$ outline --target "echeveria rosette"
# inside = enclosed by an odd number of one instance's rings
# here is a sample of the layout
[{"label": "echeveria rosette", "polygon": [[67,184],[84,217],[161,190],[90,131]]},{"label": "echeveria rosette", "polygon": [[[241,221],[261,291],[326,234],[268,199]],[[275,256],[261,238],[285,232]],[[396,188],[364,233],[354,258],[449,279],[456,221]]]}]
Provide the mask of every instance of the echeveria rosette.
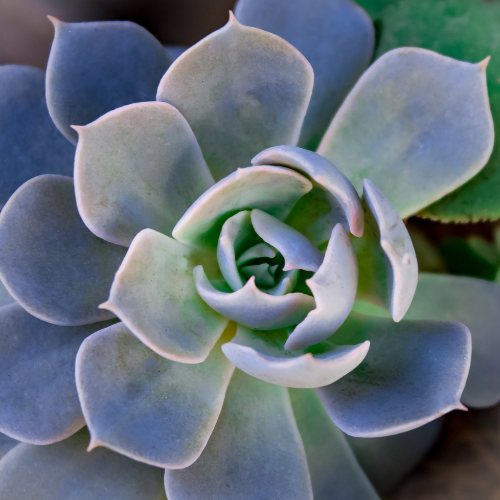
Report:
[{"label": "echeveria rosette", "polygon": [[[0,275],[16,302],[0,309],[1,325],[14,335],[6,337],[7,370],[21,369],[21,383],[7,372],[4,401],[15,401],[0,412],[0,430],[27,443],[55,443],[84,426],[72,374],[75,352],[83,338],[77,358],[77,386],[93,449],[102,445],[140,461],[167,468],[165,483],[169,499],[257,497],[330,498],[332,490],[349,498],[377,498],[338,427],[355,436],[383,436],[415,428],[459,406],[470,357],[469,332],[462,324],[437,321],[424,306],[414,311],[415,322],[400,321],[410,305],[416,284],[416,261],[411,242],[395,207],[406,216],[448,192],[481,169],[491,150],[492,132],[482,65],[463,63],[419,49],[396,49],[370,67],[344,99],[369,62],[373,46],[373,28],[365,13],[349,1],[323,2],[314,10],[305,2],[240,1],[235,14],[245,24],[271,23],[266,32],[231,21],[178,58],[161,79],[154,102],[154,92],[170,61],[153,37],[131,23],[58,24],[47,75],[49,114],[65,136],[78,142],[75,170],[76,201],[71,178],[46,174],[24,183],[8,201],[0,216]],[[50,467],[67,461],[69,474],[80,469],[82,431],[61,442],[42,447],[24,444],[9,452],[0,469],[0,491],[11,497],[27,495],[10,472],[36,459]],[[391,311],[388,319],[349,312],[356,297]],[[33,155],[32,173],[66,173]],[[40,373],[27,369],[31,355],[54,356],[52,364],[37,363]],[[489,310],[484,324],[476,323],[486,345],[491,334]],[[368,470],[370,446],[352,446]],[[330,64],[332,46],[347,47],[337,65]],[[64,493],[65,481],[57,482],[61,489],[43,488],[48,499]],[[493,383],[488,394],[473,402],[480,407],[496,397]],[[28,386],[38,400],[14,400]],[[322,156],[296,147],[318,145]],[[96,449],[87,471],[100,467]],[[425,426],[403,435],[428,436]],[[109,300],[99,310],[117,268]],[[95,498],[95,493],[82,486],[81,498]],[[344,101],[326,134],[327,123]],[[416,457],[408,455],[401,460],[408,466]],[[123,321],[114,324],[110,310]]]}]

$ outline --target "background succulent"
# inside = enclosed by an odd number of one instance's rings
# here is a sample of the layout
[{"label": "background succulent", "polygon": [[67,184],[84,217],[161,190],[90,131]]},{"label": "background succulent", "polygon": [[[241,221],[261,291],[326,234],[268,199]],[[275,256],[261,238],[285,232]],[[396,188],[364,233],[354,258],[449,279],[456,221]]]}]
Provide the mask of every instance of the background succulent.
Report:
[{"label": "background succulent", "polygon": [[[13,499],[36,487],[41,474],[51,474],[63,460],[70,472],[42,489],[48,499],[62,495],[72,470],[82,469],[91,477],[104,452],[97,449],[84,458],[80,450],[87,431],[74,432],[84,425],[73,379],[75,353],[85,337],[77,361],[77,381],[84,412],[92,433],[91,447],[103,445],[144,462],[165,467],[169,499],[195,495],[232,498],[240,494],[319,499],[340,491],[348,498],[377,498],[345,439],[332,421],[355,436],[380,436],[416,427],[457,406],[469,364],[469,330],[455,323],[393,322],[383,310],[361,303],[341,327],[356,298],[374,302],[400,320],[408,308],[416,285],[413,246],[393,204],[405,217],[454,189],[481,169],[491,153],[493,134],[485,86],[485,64],[461,63],[424,50],[399,48],[379,60],[361,77],[328,127],[331,118],[370,60],[374,32],[364,12],[348,1],[321,3],[315,11],[300,1],[273,9],[270,3],[241,1],[235,13],[242,22],[277,32],[304,53],[316,75],[314,90],[311,66],[299,52],[276,36],[231,22],[185,53],[171,67],[163,49],[147,32],[130,23],[57,24],[47,75],[47,104],[54,123],[71,142],[79,138],[75,171],[76,203],[71,178],[46,174],[25,182],[10,198],[0,216],[0,274],[17,302],[0,309],[5,335],[6,405],[0,417],[3,432],[33,445],[61,442],[40,448],[19,444],[0,464],[3,491]],[[463,319],[473,334],[472,366],[463,401],[476,407],[497,403],[499,388],[492,377],[494,318],[495,284],[425,275],[406,318],[433,320]],[[43,84],[38,71],[6,66],[4,107],[15,117],[16,128],[5,125],[4,160],[27,165],[5,179],[4,200],[24,181],[36,174],[71,172],[73,150],[51,124],[43,104]],[[302,294],[309,305],[285,324],[268,322],[263,328],[311,323],[295,349],[314,347],[306,352],[283,350],[288,332],[256,333],[251,301],[240,300],[221,310],[231,291],[197,273],[197,288],[191,273],[199,263],[216,276],[218,267],[235,296],[246,288],[274,306]],[[278,248],[278,282],[292,258],[309,256],[309,266],[295,262],[297,288],[281,296],[265,293],[277,282],[264,261],[265,272],[232,268],[245,250],[255,251],[262,238],[269,256]],[[379,489],[387,487],[397,476],[389,466],[378,470],[370,456],[376,448],[408,446],[411,436],[394,441],[348,440]],[[279,387],[317,387],[324,359],[329,370],[353,369],[350,374],[319,392],[328,409],[329,416],[312,390]],[[360,191],[363,176],[377,183],[365,182],[365,235],[353,240],[356,260],[346,230],[360,237],[363,223],[361,204],[351,183]],[[341,283],[339,311],[322,306],[322,286],[329,294]],[[154,486],[150,492],[108,490],[108,494],[159,499],[165,494]],[[146,469],[157,486],[158,470],[127,461],[131,479]],[[432,442],[436,426],[420,428],[414,443]],[[402,456],[400,474],[420,456],[422,449]],[[16,105],[22,89],[33,102],[27,110]],[[331,44],[348,48],[332,65]],[[316,344],[339,326],[332,339],[342,347]],[[91,498],[90,480],[77,488],[81,498]],[[230,251],[243,225],[244,247]],[[236,336],[224,316],[244,324]],[[28,471],[29,481],[20,482],[11,470]],[[244,371],[235,371],[220,349],[230,341],[225,354]],[[234,468],[238,454],[246,456],[247,466]],[[318,149],[322,156],[292,146],[296,144]],[[34,127],[28,143],[18,131]],[[218,264],[202,248],[217,249]],[[331,281],[331,266],[345,279]],[[47,469],[28,467],[39,459]],[[113,324],[111,309],[124,323]],[[104,302],[118,266],[109,301]],[[164,235],[172,233],[189,248]],[[306,283],[304,271],[317,272]],[[472,298],[483,308],[470,308]]]}]

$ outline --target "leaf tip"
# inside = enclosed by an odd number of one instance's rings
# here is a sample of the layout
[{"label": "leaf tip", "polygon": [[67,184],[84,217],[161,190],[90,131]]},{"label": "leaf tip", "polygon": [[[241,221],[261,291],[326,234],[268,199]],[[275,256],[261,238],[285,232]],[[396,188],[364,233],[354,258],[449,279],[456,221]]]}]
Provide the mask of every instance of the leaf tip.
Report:
[{"label": "leaf tip", "polygon": [[99,305],[98,304],[98,309],[109,310],[111,311],[113,307],[112,303],[109,300],[105,302]]},{"label": "leaf tip", "polygon": [[491,58],[491,56],[488,56],[482,61],[478,63],[478,68],[480,73],[481,72],[485,73],[488,65]]},{"label": "leaf tip", "polygon": [[54,27],[56,29],[63,24],[64,24],[63,22],[54,16],[50,15],[47,15],[47,17]]},{"label": "leaf tip", "polygon": [[89,452],[93,451],[96,448],[102,446],[102,443],[98,440],[91,437],[91,439],[86,451]]}]

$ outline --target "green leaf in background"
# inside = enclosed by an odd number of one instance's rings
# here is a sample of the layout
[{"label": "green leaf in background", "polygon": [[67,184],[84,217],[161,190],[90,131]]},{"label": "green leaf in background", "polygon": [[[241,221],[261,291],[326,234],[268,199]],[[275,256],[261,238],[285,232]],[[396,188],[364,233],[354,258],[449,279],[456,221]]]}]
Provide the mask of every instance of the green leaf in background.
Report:
[{"label": "green leaf in background", "polygon": [[[400,0],[389,5],[377,16],[380,23],[380,38],[376,55],[377,57],[394,48],[404,46],[412,46],[426,48],[460,60],[477,63],[492,55],[487,70],[488,88],[496,135],[495,146],[490,160],[480,173],[457,190],[423,210],[419,215],[424,217],[447,222],[476,222],[480,220],[500,218],[500,28],[500,0]],[[381,4],[382,0],[366,0],[359,2],[373,17],[376,11],[375,6]]]},{"label": "green leaf in background", "polygon": [[388,5],[394,4],[399,0],[357,0],[356,3],[362,7],[370,16],[376,22],[379,15]]}]

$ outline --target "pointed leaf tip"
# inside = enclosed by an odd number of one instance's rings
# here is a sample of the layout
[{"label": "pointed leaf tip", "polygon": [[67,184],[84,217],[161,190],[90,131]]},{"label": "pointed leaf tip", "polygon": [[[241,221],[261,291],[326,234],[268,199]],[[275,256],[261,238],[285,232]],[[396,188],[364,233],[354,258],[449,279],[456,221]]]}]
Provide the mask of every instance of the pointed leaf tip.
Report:
[{"label": "pointed leaf tip", "polygon": [[484,72],[485,74],[488,65],[490,61],[491,57],[492,56],[487,56],[484,60],[478,63],[478,68],[480,72]]},{"label": "pointed leaf tip", "polygon": [[47,15],[47,17],[52,24],[53,24],[54,28],[56,28],[61,25],[65,23],[54,16],[50,15]]}]

